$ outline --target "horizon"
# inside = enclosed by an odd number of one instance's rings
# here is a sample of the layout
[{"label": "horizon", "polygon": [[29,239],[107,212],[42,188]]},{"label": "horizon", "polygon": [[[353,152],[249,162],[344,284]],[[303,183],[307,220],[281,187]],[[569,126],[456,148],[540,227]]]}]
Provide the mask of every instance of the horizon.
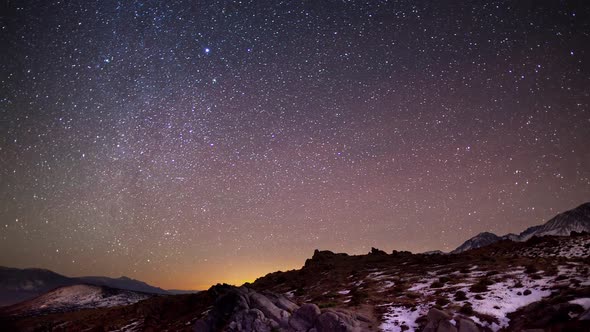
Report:
[{"label": "horizon", "polygon": [[[7,268],[30,269],[40,269],[47,270],[68,277],[76,278],[79,277],[97,277],[120,278],[130,278],[137,281],[144,282],[151,286],[157,287],[166,290],[197,291],[204,291],[217,284],[227,284],[235,286],[240,286],[246,283],[251,283],[260,278],[270,273],[282,271],[296,270],[301,268],[305,265],[305,260],[312,258],[313,252],[305,258],[304,258],[301,265],[283,269],[268,271],[251,279],[245,279],[241,281],[221,281],[210,284],[206,284],[202,287],[198,288],[188,288],[164,286],[145,280],[139,279],[135,277],[127,275],[107,275],[91,274],[69,275],[49,268],[36,266],[37,267],[24,267],[2,266]],[[590,203],[590,201],[583,202],[569,209],[559,212],[541,223],[532,224],[524,229],[511,233],[498,234],[492,231],[482,231],[472,235],[472,237],[480,234],[484,232],[489,232],[499,236],[511,234],[518,234],[524,231],[528,228],[543,224],[559,214],[570,210],[585,204]],[[356,255],[365,255],[370,252],[370,249],[376,247],[369,247],[366,251],[354,253],[348,252],[342,252],[328,248],[319,248],[313,249],[322,251],[327,250],[336,253],[344,253],[351,256]],[[437,251],[439,250],[445,253],[449,253],[453,250],[448,251],[437,249],[430,249],[417,252],[415,251],[407,250],[414,254],[418,254],[431,251]],[[385,250],[382,248],[375,248],[390,253],[395,250],[402,251],[405,249],[398,249],[394,248],[390,250]],[[471,237],[465,239],[455,247],[457,247],[472,238]]]},{"label": "horizon", "polygon": [[216,283],[241,284],[274,271],[300,268],[316,248],[352,254],[366,253],[373,247],[387,251],[450,251],[479,232],[516,233],[590,200],[590,96],[588,88],[589,56],[588,11],[584,4],[565,2],[451,4],[434,0],[416,4],[405,2],[230,2],[88,1],[76,3],[24,1],[3,3],[0,115],[0,265],[42,267],[68,275],[124,275],[165,289],[205,289]]}]

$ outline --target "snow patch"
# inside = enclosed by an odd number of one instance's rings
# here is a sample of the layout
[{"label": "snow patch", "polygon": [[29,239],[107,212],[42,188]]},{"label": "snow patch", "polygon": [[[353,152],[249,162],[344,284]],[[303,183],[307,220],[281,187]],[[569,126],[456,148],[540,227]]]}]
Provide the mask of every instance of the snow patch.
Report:
[{"label": "snow patch", "polygon": [[384,332],[402,332],[402,326],[408,327],[410,331],[415,331],[417,328],[416,320],[421,316],[426,314],[428,310],[428,306],[418,306],[410,308],[408,307],[391,304],[387,311],[383,317],[383,321],[379,328]]},{"label": "snow patch", "polygon": [[569,301],[569,303],[574,304],[580,305],[581,306],[586,310],[590,309],[590,298],[581,298],[577,299]]}]

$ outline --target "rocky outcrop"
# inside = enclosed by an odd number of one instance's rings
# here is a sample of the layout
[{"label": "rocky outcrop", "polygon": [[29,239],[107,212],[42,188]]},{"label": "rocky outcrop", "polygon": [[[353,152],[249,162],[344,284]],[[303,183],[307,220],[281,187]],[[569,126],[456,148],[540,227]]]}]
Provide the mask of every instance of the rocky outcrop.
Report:
[{"label": "rocky outcrop", "polygon": [[360,332],[362,324],[355,314],[342,310],[326,310],[322,312],[315,304],[308,303],[300,306],[292,302],[284,296],[269,292],[257,292],[248,288],[223,285],[214,290],[219,296],[211,309],[207,312],[206,317],[197,321],[193,327],[194,331],[203,332],[222,331],[233,332],[241,331],[264,332],[278,331],[291,332]]},{"label": "rocky outcrop", "polygon": [[384,256],[382,255],[387,255],[387,253],[385,251],[372,247],[370,253],[369,251],[369,255],[379,255]]},{"label": "rocky outcrop", "polygon": [[426,332],[480,332],[480,330],[474,322],[468,319],[464,318],[459,318],[452,322],[451,319],[452,317],[447,312],[440,310],[436,308],[429,309],[427,316],[427,324],[423,331]]},{"label": "rocky outcrop", "polygon": [[319,251],[321,250],[316,249],[311,259],[307,259],[304,266],[308,268],[312,267],[321,268],[330,268],[334,266],[334,263],[337,259],[349,257],[349,255],[342,253],[335,253],[331,251],[327,250]]}]

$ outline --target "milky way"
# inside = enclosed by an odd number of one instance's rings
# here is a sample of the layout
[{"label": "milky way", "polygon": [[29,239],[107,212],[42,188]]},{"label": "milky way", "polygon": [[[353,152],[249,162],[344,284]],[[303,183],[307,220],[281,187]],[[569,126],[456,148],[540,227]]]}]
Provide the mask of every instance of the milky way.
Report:
[{"label": "milky way", "polygon": [[73,1],[7,1],[2,4],[0,140],[0,265],[20,267],[45,267],[67,275],[128,275],[163,287],[203,288],[217,282],[240,283],[272,271],[300,267],[316,248],[352,253],[366,253],[372,246],[387,250],[450,250],[480,231],[517,232],[590,199],[590,11],[585,1],[465,1],[460,3],[396,1],[228,1]]}]

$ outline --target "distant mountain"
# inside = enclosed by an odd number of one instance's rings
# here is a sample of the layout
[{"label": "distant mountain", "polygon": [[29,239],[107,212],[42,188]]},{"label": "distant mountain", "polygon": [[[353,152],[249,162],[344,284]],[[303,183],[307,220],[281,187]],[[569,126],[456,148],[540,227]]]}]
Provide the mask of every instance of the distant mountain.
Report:
[{"label": "distant mountain", "polygon": [[118,289],[108,287],[82,284],[60,287],[33,299],[7,307],[2,310],[3,314],[25,316],[35,316],[50,313],[75,311],[82,309],[108,307],[123,305],[129,305],[153,296],[153,294],[150,294]]},{"label": "distant mountain", "polygon": [[518,235],[514,234],[509,234],[501,236],[488,232],[481,233],[466,241],[460,246],[450,253],[460,253],[472,249],[483,247],[505,239],[515,241],[525,241],[535,236],[544,236],[548,235],[559,236],[568,236],[573,232],[590,232],[590,201],[577,207],[557,215],[544,224],[530,227],[525,230]]},{"label": "distant mountain", "polygon": [[21,269],[4,267],[0,267],[0,306],[5,306],[36,297],[58,287],[71,285],[77,282],[73,279],[45,269]]},{"label": "distant mountain", "polygon": [[144,282],[126,277],[125,276],[118,278],[113,278],[98,276],[91,276],[87,277],[83,277],[77,278],[77,280],[90,284],[134,291],[141,292],[157,294],[170,294],[169,292],[158,287],[152,286]]},{"label": "distant mountain", "polygon": [[501,240],[502,238],[493,233],[488,232],[484,232],[477,235],[466,241],[460,246],[450,253],[458,253],[477,248],[483,247],[492,244]]},{"label": "distant mountain", "polygon": [[519,241],[525,241],[534,236],[543,236],[547,235],[560,236],[569,236],[573,231],[578,232],[584,232],[582,231],[590,232],[590,202],[578,206],[576,209],[569,210],[558,215],[551,219],[546,224],[531,227],[522,232],[519,236]]},{"label": "distant mountain", "polygon": [[102,277],[84,277],[72,278],[61,275],[49,270],[32,268],[28,269],[21,269],[4,267],[0,267],[0,306],[6,306],[33,298],[59,287],[81,284],[87,284],[154,294],[172,294],[165,290],[150,285],[143,282],[125,277],[116,278]]}]

